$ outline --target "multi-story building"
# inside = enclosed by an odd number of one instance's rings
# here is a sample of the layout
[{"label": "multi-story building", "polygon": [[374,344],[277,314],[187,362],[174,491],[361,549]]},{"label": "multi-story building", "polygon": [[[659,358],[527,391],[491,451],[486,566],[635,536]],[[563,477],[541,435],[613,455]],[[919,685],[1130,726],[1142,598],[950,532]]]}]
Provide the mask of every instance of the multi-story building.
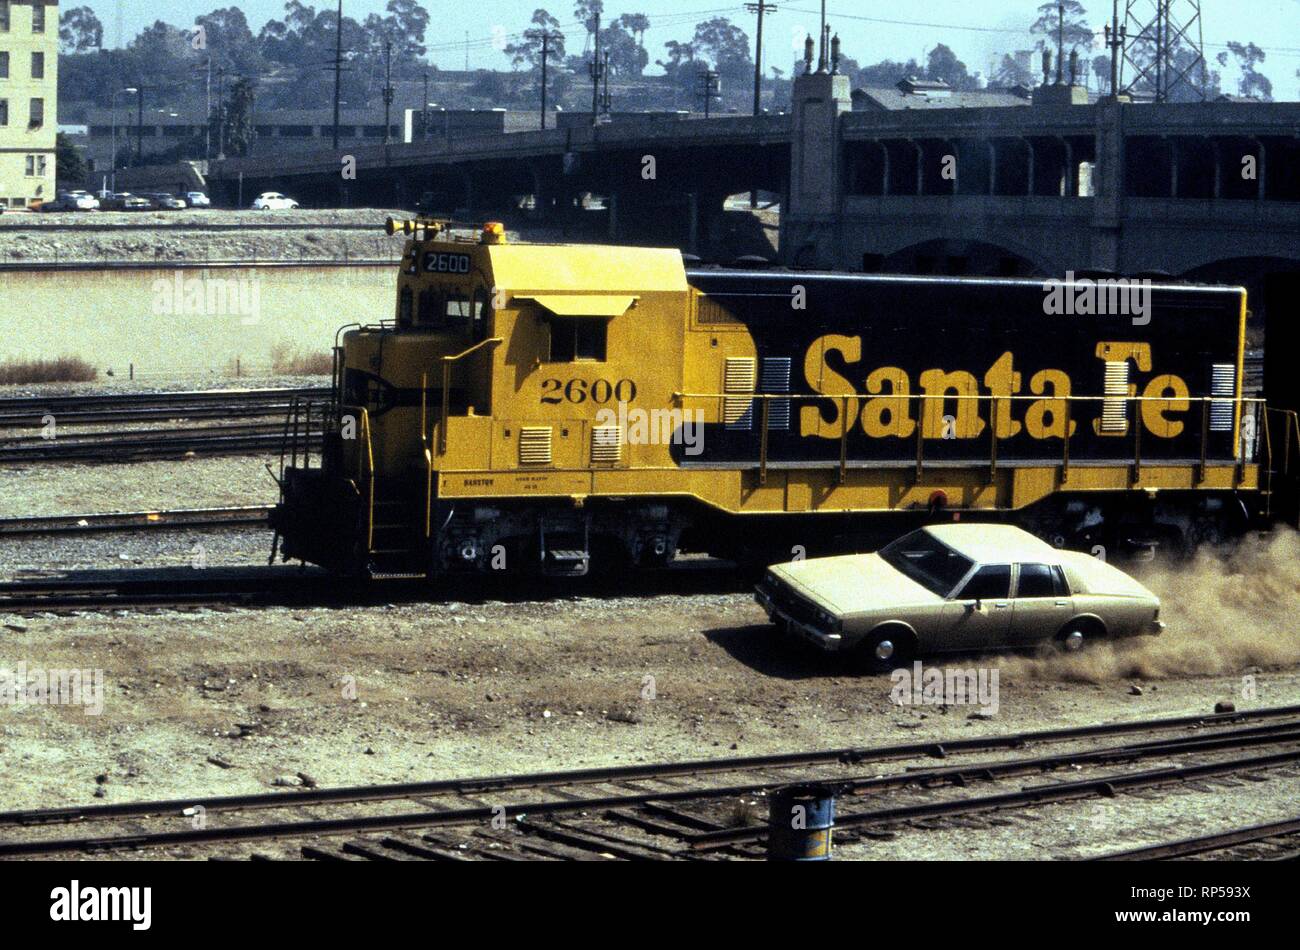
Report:
[{"label": "multi-story building", "polygon": [[58,0],[0,0],[0,207],[19,207],[30,206],[55,197],[56,178],[55,141],[57,126]]}]

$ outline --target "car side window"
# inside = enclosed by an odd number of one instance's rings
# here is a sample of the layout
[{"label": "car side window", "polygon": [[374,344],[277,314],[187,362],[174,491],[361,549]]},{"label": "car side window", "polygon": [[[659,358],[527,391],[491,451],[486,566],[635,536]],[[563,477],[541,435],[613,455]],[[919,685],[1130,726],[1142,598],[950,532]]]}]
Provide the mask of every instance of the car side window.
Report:
[{"label": "car side window", "polygon": [[1003,599],[1009,597],[1011,578],[1011,565],[988,565],[980,568],[964,587],[957,599],[968,600]]},{"label": "car side window", "polygon": [[1052,565],[1051,569],[1053,577],[1054,593],[1055,596],[1065,597],[1070,595],[1070,589],[1065,577],[1063,569],[1058,565]]},{"label": "car side window", "polygon": [[1057,595],[1057,587],[1055,577],[1051,568],[1045,564],[1020,564],[1017,588],[1017,598],[1038,598],[1052,597]]}]

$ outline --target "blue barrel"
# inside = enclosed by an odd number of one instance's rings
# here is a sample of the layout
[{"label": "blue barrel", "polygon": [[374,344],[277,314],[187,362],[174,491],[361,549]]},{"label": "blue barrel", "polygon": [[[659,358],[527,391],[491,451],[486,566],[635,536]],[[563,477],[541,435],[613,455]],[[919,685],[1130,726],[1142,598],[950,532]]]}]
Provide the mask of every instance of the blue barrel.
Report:
[{"label": "blue barrel", "polygon": [[829,786],[814,784],[786,786],[773,792],[769,801],[768,859],[776,861],[822,861],[831,860],[835,805],[834,792]]}]

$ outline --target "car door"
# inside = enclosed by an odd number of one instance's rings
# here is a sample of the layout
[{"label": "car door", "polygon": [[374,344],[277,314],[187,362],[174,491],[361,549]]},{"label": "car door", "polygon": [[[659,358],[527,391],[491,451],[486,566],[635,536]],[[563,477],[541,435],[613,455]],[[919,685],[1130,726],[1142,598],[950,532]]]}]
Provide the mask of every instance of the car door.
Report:
[{"label": "car door", "polygon": [[1050,640],[1057,635],[1073,614],[1073,604],[1060,567],[1043,563],[1023,563],[1018,565],[1015,595],[1012,608],[1011,641],[1016,644],[1025,645]]},{"label": "car door", "polygon": [[981,565],[966,581],[962,588],[948,600],[943,609],[944,629],[936,647],[941,650],[978,650],[995,648],[1005,645],[1010,632],[1012,613],[1010,596],[1012,573],[1011,564]]}]

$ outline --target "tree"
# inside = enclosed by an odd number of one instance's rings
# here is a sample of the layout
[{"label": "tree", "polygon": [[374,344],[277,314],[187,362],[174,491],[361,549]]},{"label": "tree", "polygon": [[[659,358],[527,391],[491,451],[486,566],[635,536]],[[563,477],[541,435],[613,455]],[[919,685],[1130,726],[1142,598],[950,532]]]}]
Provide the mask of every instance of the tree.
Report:
[{"label": "tree", "polygon": [[991,84],[1003,88],[1010,88],[1016,86],[1031,88],[1036,84],[1036,78],[1029,64],[1032,58],[1032,50],[1018,51],[1014,54],[1005,54],[991,78]]},{"label": "tree", "polygon": [[621,23],[622,27],[635,36],[638,46],[644,48],[644,37],[651,24],[648,16],[642,13],[622,14],[615,22]]},{"label": "tree", "polygon": [[549,33],[548,50],[548,61],[555,63],[563,62],[565,54],[565,37],[559,30],[560,24],[557,18],[544,9],[535,9],[530,22],[532,26],[524,32],[522,42],[507,45],[503,51],[511,60],[512,65],[517,67],[526,63],[530,70],[540,70],[542,59],[543,40]]},{"label": "tree", "polygon": [[939,44],[928,53],[927,62],[926,77],[931,80],[942,81],[955,90],[971,90],[977,88],[977,83],[973,77],[969,75],[966,64],[957,58],[951,49],[943,44]]},{"label": "tree", "polygon": [[1219,53],[1217,59],[1221,66],[1227,66],[1229,62],[1229,55],[1236,60],[1236,65],[1240,72],[1238,87],[1239,94],[1243,96],[1253,96],[1267,102],[1272,101],[1272,84],[1268,77],[1257,71],[1256,66],[1266,60],[1266,52],[1252,43],[1227,42],[1228,51]]},{"label": "tree", "polygon": [[752,76],[753,64],[750,54],[747,34],[725,17],[716,17],[696,25],[692,45],[696,59],[704,59],[712,65],[724,82],[744,82],[746,78]]},{"label": "tree", "polygon": [[241,9],[232,6],[224,9],[218,9],[195,18],[195,27],[202,29],[204,49],[212,56],[213,65],[240,72],[259,72],[263,63],[257,49],[257,42]]},{"label": "tree", "polygon": [[67,9],[61,14],[59,24],[59,36],[61,53],[82,53],[92,49],[102,48],[103,26],[91,8],[84,6]]},{"label": "tree", "polygon": [[600,35],[600,46],[602,53],[607,51],[609,55],[610,69],[615,76],[640,76],[648,64],[648,54],[636,41],[632,33],[624,28],[619,19],[615,19],[607,29],[602,29]]},{"label": "tree", "polygon": [[88,167],[81,152],[64,133],[57,133],[55,142],[56,154],[56,183],[59,190],[72,186],[80,187],[84,185],[89,173]]},{"label": "tree", "polygon": [[[1095,33],[1086,21],[1087,11],[1078,0],[1064,0],[1063,56],[1068,57],[1070,50],[1076,48],[1086,51],[1092,47]],[[1056,54],[1058,37],[1059,17],[1057,2],[1046,2],[1038,7],[1038,17],[1030,27],[1030,33],[1039,37],[1035,45],[1036,50],[1050,49]]]},{"label": "tree", "polygon": [[[212,118],[214,143],[223,141],[226,156],[243,157],[250,153],[254,136],[253,115],[255,95],[255,82],[248,78],[241,78],[232,86],[223,110]],[[218,138],[224,132],[224,138]]]},{"label": "tree", "polygon": [[[862,68],[858,76],[859,85],[870,86],[893,86],[905,78],[921,76],[924,71],[914,59],[905,63],[889,60],[885,60]],[[802,68],[797,71],[802,72]]]},{"label": "tree", "polygon": [[603,12],[603,0],[576,0],[574,8],[574,15],[583,25],[587,33],[587,43],[589,44],[592,36],[596,29],[596,25]]}]

